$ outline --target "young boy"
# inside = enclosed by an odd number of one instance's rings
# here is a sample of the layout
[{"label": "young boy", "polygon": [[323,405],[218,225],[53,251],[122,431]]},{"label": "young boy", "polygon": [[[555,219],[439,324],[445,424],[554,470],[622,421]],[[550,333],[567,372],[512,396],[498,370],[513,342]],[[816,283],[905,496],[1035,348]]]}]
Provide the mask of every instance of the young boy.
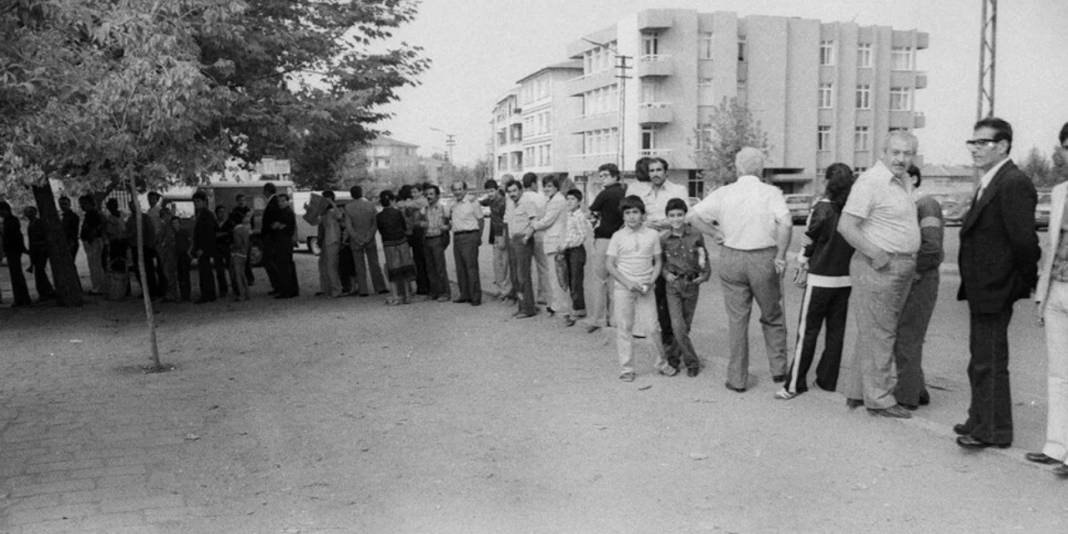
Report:
[{"label": "young boy", "polygon": [[586,310],[584,292],[584,277],[586,261],[586,254],[585,243],[593,230],[588,218],[581,208],[582,192],[577,189],[570,189],[565,196],[568,210],[566,236],[563,246],[563,254],[557,255],[557,264],[559,282],[566,286],[569,290],[572,301],[572,312],[565,317],[565,325],[569,327],[574,325],[577,319],[586,316]]},{"label": "young boy", "polygon": [[689,335],[691,325],[699,294],[699,284],[707,281],[710,275],[710,268],[701,233],[691,228],[684,220],[688,209],[686,202],[676,197],[667,201],[666,214],[669,228],[660,234],[660,244],[663,251],[664,263],[662,274],[665,281],[666,296],[675,343],[679,349],[689,377],[696,377],[700,370],[700,361],[696,354]]},{"label": "young boy", "polygon": [[657,352],[655,366],[661,374],[672,376],[678,372],[666,363],[658,324],[655,299],[652,289],[655,280],[660,275],[662,251],[658,232],[644,226],[645,206],[640,197],[632,195],[624,198],[619,204],[625,226],[613,234],[608,246],[606,267],[611,277],[615,280],[613,292],[614,300],[614,320],[617,330],[617,352],[622,371],[619,379],[632,383],[636,377],[633,365],[632,337],[644,337],[651,340]]}]

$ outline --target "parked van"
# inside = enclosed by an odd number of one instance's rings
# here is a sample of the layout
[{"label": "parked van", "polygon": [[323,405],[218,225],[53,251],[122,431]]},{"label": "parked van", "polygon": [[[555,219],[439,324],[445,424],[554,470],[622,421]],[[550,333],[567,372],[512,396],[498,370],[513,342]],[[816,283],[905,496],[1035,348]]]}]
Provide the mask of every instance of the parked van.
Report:
[{"label": "parked van", "polygon": [[[203,185],[198,187],[185,187],[173,188],[163,193],[162,198],[171,202],[172,210],[179,219],[182,227],[192,234],[195,223],[195,209],[192,197],[197,190],[204,191],[208,197],[208,208],[214,213],[215,206],[225,206],[232,209],[236,204],[236,197],[242,193],[246,198],[246,205],[253,209],[253,226],[251,230],[251,248],[249,260],[252,265],[259,265],[262,258],[262,243],[260,235],[260,224],[267,200],[263,193],[263,186],[267,183],[274,183],[278,194],[286,193],[293,199],[295,185],[289,181],[264,180],[264,181],[234,183],[224,182]],[[301,219],[298,215],[298,226]]]},{"label": "parked van", "polygon": [[[317,240],[318,228],[305,220],[304,215],[312,194],[318,194],[322,191],[296,191],[292,194],[294,211],[297,216],[296,240],[295,247],[304,247],[310,253],[318,255],[320,250]],[[340,208],[351,201],[351,194],[347,191],[334,191],[335,197],[335,204]]]}]

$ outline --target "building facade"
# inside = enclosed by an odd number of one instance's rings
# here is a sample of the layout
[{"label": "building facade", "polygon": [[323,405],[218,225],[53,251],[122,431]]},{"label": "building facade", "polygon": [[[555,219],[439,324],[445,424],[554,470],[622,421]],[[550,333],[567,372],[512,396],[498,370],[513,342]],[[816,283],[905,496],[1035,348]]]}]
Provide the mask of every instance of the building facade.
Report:
[{"label": "building facade", "polygon": [[[746,105],[769,139],[768,165],[773,181],[787,192],[814,192],[822,190],[822,173],[833,162],[844,162],[859,170],[868,168],[878,157],[882,144],[890,130],[923,128],[924,116],[914,108],[915,91],[927,86],[926,74],[916,69],[917,52],[928,47],[928,35],[923,32],[792,17],[762,16],[739,17],[733,12],[702,13],[680,9],[649,9],[632,14],[611,26],[579,38],[567,46],[567,55],[581,66],[581,72],[566,83],[566,97],[574,102],[571,121],[557,120],[552,128],[571,132],[573,148],[561,172],[558,162],[530,170],[589,175],[602,163],[614,162],[629,170],[640,156],[662,157],[670,164],[669,180],[690,184],[691,196],[703,196],[704,189],[695,155],[702,131],[708,131],[708,117],[722,100],[734,98]],[[629,69],[617,68],[622,60]]]}]

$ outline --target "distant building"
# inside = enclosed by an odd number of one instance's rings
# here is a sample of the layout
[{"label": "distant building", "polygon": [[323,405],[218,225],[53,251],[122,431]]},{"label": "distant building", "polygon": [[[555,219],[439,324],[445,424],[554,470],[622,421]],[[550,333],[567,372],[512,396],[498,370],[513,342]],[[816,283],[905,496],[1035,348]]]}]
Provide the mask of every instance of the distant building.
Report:
[{"label": "distant building", "polygon": [[418,145],[397,140],[387,136],[379,135],[365,145],[364,152],[369,170],[378,170],[417,167],[421,162],[417,154]]},{"label": "distant building", "polygon": [[[910,130],[924,126],[924,115],[914,109],[914,92],[927,86],[927,74],[916,69],[916,53],[928,47],[928,34],[923,32],[792,17],[762,16],[739,17],[733,12],[702,13],[681,9],[648,9],[634,13],[599,31],[581,37],[567,46],[567,56],[580,64],[581,70],[564,84],[564,102],[547,102],[557,98],[556,85],[566,71],[555,71],[548,88],[542,87],[535,105],[572,113],[566,117],[556,113],[551,128],[553,144],[569,151],[567,161],[529,160],[529,149],[548,137],[531,140],[528,124],[530,81],[549,72],[550,66],[520,81],[518,105],[522,108],[523,160],[512,159],[515,148],[509,135],[496,147],[497,174],[502,173],[501,152],[509,154],[507,171],[566,172],[572,176],[591,175],[601,163],[622,161],[627,171],[640,156],[658,156],[670,163],[670,180],[689,184],[692,197],[704,194],[694,155],[699,131],[706,130],[709,113],[725,98],[736,98],[747,106],[767,134],[770,146],[768,166],[774,182],[788,192],[822,190],[822,173],[832,162],[844,162],[859,170],[868,168],[878,157],[881,145],[890,129]],[[625,121],[620,131],[620,103],[617,54],[630,57],[623,99]],[[493,122],[499,142],[502,125],[509,134],[511,114],[499,120],[511,94],[498,101]],[[572,134],[570,142],[562,138],[564,132]],[[618,153],[622,132],[623,154]]]}]

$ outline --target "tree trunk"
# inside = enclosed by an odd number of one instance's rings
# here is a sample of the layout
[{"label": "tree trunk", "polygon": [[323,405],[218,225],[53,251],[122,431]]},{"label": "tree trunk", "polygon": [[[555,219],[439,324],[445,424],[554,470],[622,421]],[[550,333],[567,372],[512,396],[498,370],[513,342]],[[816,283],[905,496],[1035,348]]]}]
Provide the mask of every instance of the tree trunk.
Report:
[{"label": "tree trunk", "polygon": [[49,181],[45,178],[42,185],[33,185],[32,190],[41,221],[45,224],[47,240],[47,250],[57,302],[60,306],[81,306],[83,302],[81,285],[74,261],[67,244],[53,191]]},{"label": "tree trunk", "polygon": [[138,272],[142,290],[142,298],[146,315],[146,321],[148,326],[151,362],[149,370],[155,372],[159,372],[164,370],[160,360],[157,340],[153,306],[151,301],[150,290],[148,286],[144,252],[143,226],[144,222],[141,211],[141,207],[134,184],[133,180],[128,180],[128,186],[134,208],[130,216],[135,217],[136,235],[136,243],[135,248],[138,260]]}]

